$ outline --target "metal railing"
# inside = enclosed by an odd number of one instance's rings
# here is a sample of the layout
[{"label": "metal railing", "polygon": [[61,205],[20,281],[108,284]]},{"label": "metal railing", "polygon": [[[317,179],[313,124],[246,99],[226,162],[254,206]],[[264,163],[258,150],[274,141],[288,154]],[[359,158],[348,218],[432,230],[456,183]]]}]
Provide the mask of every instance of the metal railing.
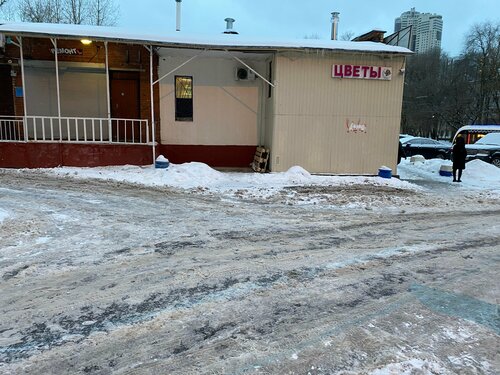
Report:
[{"label": "metal railing", "polygon": [[0,117],[0,142],[56,142],[79,143],[110,143],[133,144],[151,144],[152,140],[151,130],[147,119],[99,118],[73,117],[32,116],[20,117],[7,117]]},{"label": "metal railing", "polygon": [[6,116],[2,116],[0,119],[0,141],[23,141],[23,117]]}]

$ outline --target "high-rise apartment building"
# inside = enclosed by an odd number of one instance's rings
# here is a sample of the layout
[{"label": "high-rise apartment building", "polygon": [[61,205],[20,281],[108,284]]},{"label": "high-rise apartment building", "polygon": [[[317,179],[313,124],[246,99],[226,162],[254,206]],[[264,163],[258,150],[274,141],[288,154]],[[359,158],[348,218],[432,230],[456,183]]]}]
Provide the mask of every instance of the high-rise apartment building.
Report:
[{"label": "high-rise apartment building", "polygon": [[426,52],[434,48],[440,48],[441,46],[442,31],[443,25],[442,16],[440,15],[428,13],[422,13],[415,11],[415,7],[410,10],[401,14],[401,16],[395,19],[395,33],[407,27],[412,26],[412,33],[410,45],[410,49],[418,53]]}]

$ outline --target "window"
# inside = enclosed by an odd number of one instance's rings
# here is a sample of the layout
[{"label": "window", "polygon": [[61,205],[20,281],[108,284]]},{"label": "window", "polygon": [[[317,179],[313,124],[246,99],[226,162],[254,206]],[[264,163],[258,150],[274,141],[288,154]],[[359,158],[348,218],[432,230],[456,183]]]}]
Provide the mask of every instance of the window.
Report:
[{"label": "window", "polygon": [[175,121],[193,121],[193,78],[189,76],[175,76]]},{"label": "window", "polygon": [[419,145],[423,143],[423,140],[419,139],[412,139],[410,140],[406,143],[413,144],[419,144]]}]

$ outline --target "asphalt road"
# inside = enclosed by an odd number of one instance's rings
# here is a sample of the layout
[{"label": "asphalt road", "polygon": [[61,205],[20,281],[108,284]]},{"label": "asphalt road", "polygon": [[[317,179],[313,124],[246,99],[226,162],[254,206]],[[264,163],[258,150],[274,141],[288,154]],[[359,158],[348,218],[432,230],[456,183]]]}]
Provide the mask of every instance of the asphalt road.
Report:
[{"label": "asphalt road", "polygon": [[[468,202],[458,205],[416,192],[415,202],[432,202],[429,212],[418,207],[381,210],[337,209],[334,205],[306,206],[238,201],[166,189],[149,189],[115,183],[50,178],[42,175],[22,175],[11,172],[0,174],[0,208],[6,215],[0,226],[0,373],[41,374],[350,374],[416,371],[425,374],[495,374],[500,372],[498,352],[500,329],[499,302],[500,202]],[[404,195],[408,192],[361,186],[352,189],[352,196]],[[303,189],[300,194],[322,193]]]}]

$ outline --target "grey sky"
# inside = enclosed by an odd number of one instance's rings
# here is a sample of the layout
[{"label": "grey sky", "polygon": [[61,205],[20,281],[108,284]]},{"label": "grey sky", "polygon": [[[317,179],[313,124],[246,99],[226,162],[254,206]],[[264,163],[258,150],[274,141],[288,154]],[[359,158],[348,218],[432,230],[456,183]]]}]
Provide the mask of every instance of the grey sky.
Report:
[{"label": "grey sky", "polygon": [[[234,27],[240,34],[250,37],[269,38],[285,38],[292,39],[315,35],[322,39],[329,39],[331,30],[331,11],[340,11],[339,36],[349,31],[353,32],[356,36],[376,28],[386,30],[388,35],[393,32],[395,18],[412,7],[421,12],[436,13],[442,15],[444,24],[442,48],[453,56],[458,55],[461,51],[465,34],[469,31],[472,25],[489,20],[498,22],[500,18],[500,0],[388,0],[379,2],[370,0],[303,0],[182,0],[182,32],[192,34],[216,34],[222,32],[225,28],[224,18],[229,17],[236,19]],[[167,32],[175,32],[175,0],[119,0],[121,15],[118,22],[119,27],[129,25],[146,29]]]}]

